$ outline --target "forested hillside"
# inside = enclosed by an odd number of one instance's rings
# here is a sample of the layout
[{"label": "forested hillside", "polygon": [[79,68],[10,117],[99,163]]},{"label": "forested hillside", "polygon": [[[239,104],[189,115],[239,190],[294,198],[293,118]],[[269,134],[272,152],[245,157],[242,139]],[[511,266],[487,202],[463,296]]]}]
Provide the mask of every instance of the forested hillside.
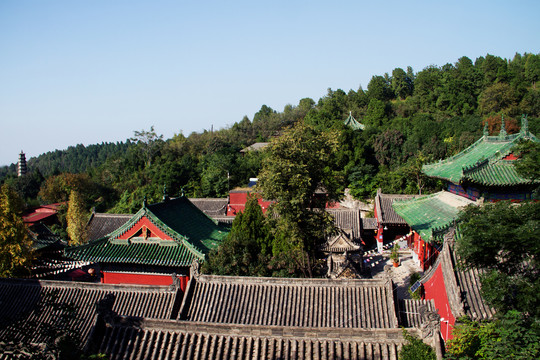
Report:
[{"label": "forested hillside", "polygon": [[[178,195],[182,190],[192,197],[225,197],[229,188],[246,185],[249,178],[257,176],[265,152],[239,153],[241,149],[257,141],[269,141],[280,134],[282,129],[302,120],[321,130],[338,130],[340,134],[339,165],[345,172],[342,188],[349,187],[356,197],[370,197],[379,186],[387,193],[415,193],[432,191],[442,185],[421,176],[421,164],[454,155],[482,136],[483,121],[488,121],[491,133],[498,133],[502,114],[509,133],[518,131],[520,114],[528,114],[530,131],[539,135],[540,97],[537,81],[540,77],[540,54],[517,54],[510,60],[491,55],[472,60],[466,57],[442,66],[430,66],[416,73],[410,67],[393,69],[389,73],[373,76],[367,87],[348,91],[330,89],[317,102],[305,97],[296,105],[287,105],[281,112],[264,105],[251,119],[246,117],[228,128],[212,132],[195,133],[185,136],[181,133],[165,141],[153,129],[136,132],[133,140],[123,143],[73,147],[67,150],[48,153],[29,161],[29,179],[21,180],[7,175],[8,168],[0,170],[1,182],[13,183],[28,201],[52,201],[67,199],[70,190],[79,186],[72,176],[60,173],[81,173],[86,187],[91,183],[95,192],[86,196],[87,208],[97,206],[101,211],[132,212],[139,208],[144,195],[151,202],[162,197],[164,185],[171,196]],[[364,130],[354,130],[343,125],[349,114],[365,126]]]}]

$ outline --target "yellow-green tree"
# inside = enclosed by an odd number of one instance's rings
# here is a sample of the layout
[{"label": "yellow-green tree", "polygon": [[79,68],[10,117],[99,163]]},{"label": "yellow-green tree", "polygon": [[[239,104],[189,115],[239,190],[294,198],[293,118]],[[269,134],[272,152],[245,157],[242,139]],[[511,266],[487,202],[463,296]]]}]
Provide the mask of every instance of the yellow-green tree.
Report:
[{"label": "yellow-green tree", "polygon": [[17,193],[13,188],[5,184],[0,189],[0,277],[14,277],[29,272],[28,268],[32,258],[32,244],[26,228],[21,217],[22,206],[22,202]]},{"label": "yellow-green tree", "polygon": [[70,194],[69,200],[69,204],[67,214],[67,232],[70,239],[70,245],[78,245],[84,243],[86,240],[86,234],[87,214],[85,210],[83,199],[78,191],[72,190]]}]

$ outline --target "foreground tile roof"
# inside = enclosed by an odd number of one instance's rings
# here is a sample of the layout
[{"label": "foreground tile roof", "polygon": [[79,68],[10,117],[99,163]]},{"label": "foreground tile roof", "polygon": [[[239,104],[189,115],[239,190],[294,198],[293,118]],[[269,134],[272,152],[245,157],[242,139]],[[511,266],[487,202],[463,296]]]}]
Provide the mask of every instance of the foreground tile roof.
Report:
[{"label": "foreground tile roof", "polygon": [[179,320],[233,324],[273,326],[362,328],[394,328],[398,326],[394,303],[391,280],[347,280],[259,278],[201,275],[195,274],[190,281],[179,314]]},{"label": "foreground tile roof", "polygon": [[412,229],[418,233],[424,241],[440,240],[442,235],[445,233],[457,217],[460,210],[464,207],[471,204],[476,204],[473,201],[446,191],[442,191],[437,193],[416,198],[411,200],[397,201],[393,203],[393,207],[396,213],[400,215]]},{"label": "foreground tile roof", "polygon": [[[370,360],[374,359],[397,360],[399,351],[405,342],[401,329],[350,329],[328,328],[324,329],[304,328],[266,327],[248,325],[241,326],[206,323],[145,320],[134,325],[119,323],[108,328],[97,350],[108,355],[112,359],[213,359],[221,360],[255,359],[267,360],[280,359],[299,359],[314,360],[347,359]],[[409,329],[412,334],[420,334],[417,329]]]},{"label": "foreground tile roof", "polygon": [[425,300],[403,299],[398,300],[399,308],[399,313],[400,325],[407,328],[420,328],[423,322],[422,316],[425,311],[432,312],[436,310],[433,300]]},{"label": "foreground tile roof", "polygon": [[73,282],[0,279],[0,325],[0,338],[21,336],[9,332],[9,326],[16,319],[21,319],[24,323],[31,324],[36,327],[30,338],[20,339],[30,343],[38,343],[42,340],[40,330],[49,323],[57,321],[59,314],[58,305],[74,305],[75,315],[70,325],[79,331],[84,345],[88,340],[97,317],[96,303],[111,293],[114,297],[114,305],[112,309],[116,314],[163,319],[170,318],[178,291],[161,286],[115,285],[108,285],[97,283],[79,283]]}]

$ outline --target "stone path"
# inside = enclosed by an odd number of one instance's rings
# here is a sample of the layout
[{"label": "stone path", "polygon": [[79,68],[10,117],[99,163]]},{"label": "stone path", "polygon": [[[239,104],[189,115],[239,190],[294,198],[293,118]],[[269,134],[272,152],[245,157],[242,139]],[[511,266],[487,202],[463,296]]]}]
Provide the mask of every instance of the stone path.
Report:
[{"label": "stone path", "polygon": [[410,296],[407,290],[409,285],[410,276],[415,272],[422,274],[422,270],[414,261],[412,257],[412,250],[409,249],[405,250],[400,250],[400,265],[397,267],[393,267],[392,261],[389,257],[391,251],[386,251],[381,255],[375,255],[371,256],[366,264],[370,268],[372,277],[375,278],[384,278],[385,268],[389,269],[390,274],[394,283],[397,288],[397,295],[399,299],[408,299]]}]

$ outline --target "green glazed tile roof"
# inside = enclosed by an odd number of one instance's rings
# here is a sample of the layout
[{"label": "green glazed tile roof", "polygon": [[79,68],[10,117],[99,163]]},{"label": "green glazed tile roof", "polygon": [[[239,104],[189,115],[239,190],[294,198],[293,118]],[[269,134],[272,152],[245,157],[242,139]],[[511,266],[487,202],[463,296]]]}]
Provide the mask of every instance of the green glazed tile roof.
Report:
[{"label": "green glazed tile roof", "polygon": [[354,130],[364,130],[365,126],[365,125],[357,121],[352,115],[352,113],[350,113],[348,117],[344,122],[345,125],[353,129]]},{"label": "green glazed tile roof", "polygon": [[[218,246],[228,233],[228,229],[219,225],[212,219],[202,212],[185,197],[181,197],[155,204],[143,206],[130,220],[106,237],[81,246],[66,249],[66,255],[73,258],[86,261],[171,266],[189,266],[195,257],[202,261],[206,253]],[[118,240],[121,236],[132,228],[142,217],[146,217],[162,231],[174,240],[170,241],[134,241]]]},{"label": "green glazed tile roof", "polygon": [[508,161],[504,160],[492,161],[486,160],[472,167],[463,170],[463,179],[473,183],[481,184],[491,186],[504,186],[528,184],[532,184],[534,180],[523,178],[517,172],[514,165],[516,161]]},{"label": "green glazed tile roof", "polygon": [[[486,160],[493,161],[497,161],[511,153],[511,150],[520,139],[529,139],[533,141],[539,141],[536,137],[528,132],[522,131],[522,132],[504,137],[496,136],[484,136],[460,153],[454,156],[436,163],[424,165],[422,169],[427,176],[434,177],[450,181],[458,185],[463,180],[464,174],[464,169],[468,169],[476,166]],[[511,176],[495,180],[498,182],[503,182],[511,180]],[[496,170],[493,174],[487,175],[483,175],[493,179],[498,176]],[[489,168],[485,171],[492,169],[495,170],[495,168]]]},{"label": "green glazed tile roof", "polygon": [[188,247],[178,243],[174,245],[164,246],[157,243],[142,243],[120,244],[113,243],[104,238],[82,246],[66,250],[67,255],[76,259],[95,262],[148,265],[171,266],[190,266],[194,258],[203,259],[203,255],[193,251]]},{"label": "green glazed tile roof", "polygon": [[474,202],[460,196],[444,191],[411,200],[397,201],[393,202],[393,208],[407,223],[413,230],[420,234],[424,241],[439,240],[446,231],[453,223],[457,216],[461,208],[470,204],[474,204]]}]

